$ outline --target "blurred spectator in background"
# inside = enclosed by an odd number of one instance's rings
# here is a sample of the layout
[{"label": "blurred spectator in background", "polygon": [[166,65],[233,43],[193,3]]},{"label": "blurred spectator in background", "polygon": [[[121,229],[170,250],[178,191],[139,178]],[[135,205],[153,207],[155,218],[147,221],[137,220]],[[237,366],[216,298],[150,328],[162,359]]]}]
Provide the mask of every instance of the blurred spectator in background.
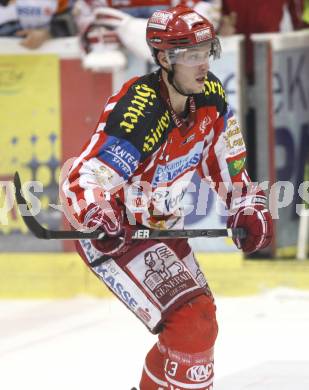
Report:
[{"label": "blurred spectator in background", "polygon": [[17,21],[18,17],[17,18],[16,6],[14,2],[5,0],[0,0],[0,37],[7,36],[11,36],[15,34],[17,30],[21,27]]},{"label": "blurred spectator in background", "polygon": [[71,36],[76,34],[77,30],[73,16],[71,12],[71,2],[67,0],[14,0],[9,1],[1,0],[0,15],[0,36],[7,36],[24,37],[20,44],[29,49],[35,49],[39,47],[46,41],[51,38]]},{"label": "blurred spectator in background", "polygon": [[79,0],[75,2],[74,13],[81,37],[81,41],[85,54],[83,61],[85,67],[95,70],[108,70],[113,64],[124,65],[126,60],[124,55],[120,49],[120,44],[141,59],[148,61],[152,60],[145,38],[147,19],[156,9],[166,9],[180,3],[194,8],[195,11],[205,16],[211,21],[215,28],[219,26],[221,11],[221,0],[198,1],[196,0],[136,0],[127,1],[97,0]]},{"label": "blurred spectator in background", "polygon": [[304,23],[306,23],[306,27],[308,27],[309,23],[309,0],[305,0],[304,6],[303,19]]},{"label": "blurred spectator in background", "polygon": [[253,47],[250,41],[250,34],[257,33],[268,33],[281,31],[282,22],[285,10],[289,13],[292,27],[292,29],[298,29],[306,27],[302,17],[304,9],[304,0],[256,0],[252,1],[244,0],[222,0],[222,17],[220,26],[218,32],[221,36],[228,36],[234,34],[244,34],[246,38],[246,71],[249,83],[253,83]]},{"label": "blurred spectator in background", "polygon": [[155,10],[166,9],[170,7],[175,5],[180,4],[193,8],[200,13],[205,13],[208,9],[212,8],[213,4],[221,4],[221,0],[154,0],[77,0],[77,3],[83,3],[88,5],[93,8],[98,7],[108,7],[116,9],[122,9],[122,11],[126,12],[133,16],[141,18],[149,18]]},{"label": "blurred spectator in background", "polygon": [[[254,57],[253,45],[250,39],[250,35],[254,33],[272,33],[282,31],[284,16],[290,16],[290,28],[296,30],[306,26],[302,18],[304,8],[304,0],[256,0],[252,1],[244,0],[222,0],[222,17],[220,26],[218,32],[221,36],[228,36],[234,34],[245,34],[245,68],[248,86],[254,85]],[[255,169],[257,161],[256,158],[256,129],[255,108],[250,105],[250,88],[246,89],[248,94],[247,97],[248,107],[246,115],[247,140],[246,140],[249,153],[247,162],[248,170],[253,180],[256,180]]]}]

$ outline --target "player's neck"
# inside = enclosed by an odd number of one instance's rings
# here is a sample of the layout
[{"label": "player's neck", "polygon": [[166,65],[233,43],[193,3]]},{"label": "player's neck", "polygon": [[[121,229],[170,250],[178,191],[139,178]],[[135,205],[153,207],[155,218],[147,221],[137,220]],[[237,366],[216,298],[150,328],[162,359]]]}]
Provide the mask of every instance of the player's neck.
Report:
[{"label": "player's neck", "polygon": [[185,109],[187,98],[187,96],[184,96],[177,92],[175,88],[169,83],[167,77],[167,73],[163,70],[162,75],[164,82],[167,87],[171,104],[175,112],[178,114],[182,113]]}]

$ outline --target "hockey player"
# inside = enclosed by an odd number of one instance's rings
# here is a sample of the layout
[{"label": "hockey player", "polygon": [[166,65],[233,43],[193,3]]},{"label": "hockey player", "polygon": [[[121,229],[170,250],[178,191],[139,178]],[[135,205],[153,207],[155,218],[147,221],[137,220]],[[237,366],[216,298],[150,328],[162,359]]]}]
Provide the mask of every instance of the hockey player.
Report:
[{"label": "hockey player", "polygon": [[77,251],[96,276],[154,333],[158,333],[158,341],[147,354],[140,383],[140,390],[177,389],[212,389],[214,372],[214,346],[218,330],[213,296],[186,239],[131,241],[129,233],[133,223],[159,229],[182,228],[184,218],[181,201],[195,171],[215,189],[225,202],[229,212],[228,225],[247,229],[247,238],[234,241],[246,254],[263,248],[270,243],[272,235],[272,218],[266,206],[266,196],[259,188],[251,183],[244,166],[246,154],[244,142],[236,119],[227,102],[222,84],[209,69],[209,60],[220,56],[220,43],[209,20],[184,5],[155,12],[148,21],[146,37],[148,44],[159,67],[158,71],[127,81],[120,91],[108,100],[92,137],[72,166],[63,184],[63,190],[75,224],[104,231],[109,238],[104,240],[82,240],[77,243]]}]

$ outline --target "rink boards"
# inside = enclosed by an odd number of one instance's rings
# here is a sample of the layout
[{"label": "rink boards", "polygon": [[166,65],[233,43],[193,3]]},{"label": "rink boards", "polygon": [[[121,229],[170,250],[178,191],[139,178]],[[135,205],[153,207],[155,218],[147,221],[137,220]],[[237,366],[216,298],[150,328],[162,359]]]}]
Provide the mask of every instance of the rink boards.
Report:
[{"label": "rink boards", "polygon": [[[59,253],[2,253],[0,257],[0,299],[12,298],[16,299],[21,298],[25,299],[34,298],[68,298],[83,295],[87,295],[99,297],[111,297],[109,290],[97,279],[76,254],[72,253],[63,254]],[[198,254],[197,258],[215,295],[224,296],[241,296],[259,293],[278,286],[292,288],[309,289],[309,263],[292,260],[277,261],[253,260],[243,260],[240,253],[212,253],[210,254]]]}]

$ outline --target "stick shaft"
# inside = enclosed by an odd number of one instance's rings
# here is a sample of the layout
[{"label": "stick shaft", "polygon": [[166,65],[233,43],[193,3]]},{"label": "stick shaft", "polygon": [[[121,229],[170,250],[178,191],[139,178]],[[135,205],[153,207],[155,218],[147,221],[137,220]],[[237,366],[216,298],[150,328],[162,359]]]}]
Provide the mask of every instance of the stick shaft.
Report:
[{"label": "stick shaft", "polygon": [[[21,214],[22,217],[29,230],[39,239],[52,240],[71,240],[94,239],[102,239],[105,237],[105,233],[98,230],[91,232],[84,231],[52,230],[47,229],[42,226],[31,213],[30,208],[21,191],[21,182],[18,172],[15,172],[14,183],[16,190],[16,198],[19,209],[21,205],[25,205],[27,209],[27,215]],[[132,239],[142,240],[149,239],[169,239],[184,238],[205,237],[209,238],[222,237],[236,237],[243,238],[247,235],[243,228],[225,229],[201,229],[167,230],[158,230],[143,228],[141,229],[132,229]]]}]

